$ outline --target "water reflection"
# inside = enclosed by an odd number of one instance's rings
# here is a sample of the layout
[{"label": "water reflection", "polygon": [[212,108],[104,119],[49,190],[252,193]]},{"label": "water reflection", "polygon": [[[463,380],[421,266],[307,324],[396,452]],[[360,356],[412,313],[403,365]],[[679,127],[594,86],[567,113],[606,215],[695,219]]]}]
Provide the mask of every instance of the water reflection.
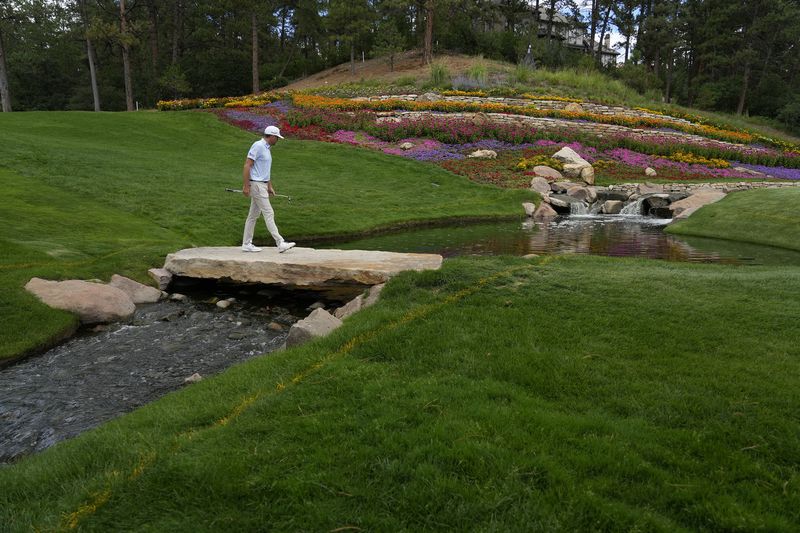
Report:
[{"label": "water reflection", "polygon": [[412,230],[329,245],[330,248],[379,250],[427,253],[438,253],[446,257],[472,255],[566,254],[570,253],[626,257],[638,257],[689,262],[706,262],[736,264],[769,264],[800,265],[800,253],[776,248],[721,240],[678,237],[664,233],[663,229],[670,220],[631,216],[574,216],[558,218],[548,222],[498,222]]}]

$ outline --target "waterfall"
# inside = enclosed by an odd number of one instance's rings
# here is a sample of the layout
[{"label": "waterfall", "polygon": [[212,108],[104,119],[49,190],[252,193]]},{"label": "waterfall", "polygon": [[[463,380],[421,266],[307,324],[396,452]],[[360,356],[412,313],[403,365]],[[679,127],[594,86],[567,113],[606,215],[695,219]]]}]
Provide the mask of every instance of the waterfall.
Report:
[{"label": "waterfall", "polygon": [[588,215],[588,207],[586,203],[582,202],[572,202],[568,205],[570,205],[570,215]]},{"label": "waterfall", "polygon": [[635,201],[628,204],[624,206],[620,212],[620,215],[634,215],[639,216],[643,215],[643,205],[644,198],[640,198]]}]

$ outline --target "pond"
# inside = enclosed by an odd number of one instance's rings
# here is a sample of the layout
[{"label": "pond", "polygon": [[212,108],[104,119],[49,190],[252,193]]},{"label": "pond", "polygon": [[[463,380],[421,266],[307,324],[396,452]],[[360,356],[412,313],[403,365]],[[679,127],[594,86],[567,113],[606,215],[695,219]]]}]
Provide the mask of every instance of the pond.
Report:
[{"label": "pond", "polygon": [[496,255],[559,254],[575,253],[621,257],[636,257],[678,261],[752,265],[800,265],[800,252],[764,246],[714,239],[674,236],[662,231],[671,220],[637,216],[594,215],[561,217],[546,222],[516,221],[492,222],[410,230],[326,245],[327,248],[376,250],[441,254],[445,257],[480,255]]}]

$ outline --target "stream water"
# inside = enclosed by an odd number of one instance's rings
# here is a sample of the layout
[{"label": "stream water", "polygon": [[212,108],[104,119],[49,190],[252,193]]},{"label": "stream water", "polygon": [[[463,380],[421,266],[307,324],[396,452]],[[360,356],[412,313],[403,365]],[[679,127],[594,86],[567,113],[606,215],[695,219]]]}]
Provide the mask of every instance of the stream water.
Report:
[{"label": "stream water", "polygon": [[[139,307],[131,324],[119,324],[83,332],[58,347],[0,371],[0,463],[11,462],[73,436],[184,386],[186,378],[197,372],[206,378],[244,360],[273,351],[282,345],[291,324],[307,315],[312,304],[332,309],[353,297],[355,293],[325,294],[252,286],[189,283],[181,279],[171,290],[189,295],[191,299],[181,302],[170,301]],[[716,240],[676,237],[662,232],[667,220],[613,216],[570,217],[544,223],[497,222],[411,230],[328,245],[332,248],[438,253],[446,257],[465,255],[511,255],[572,253],[640,257],[679,261],[712,262],[745,265],[800,265],[800,253],[775,248]],[[237,298],[229,309],[218,309],[213,299]]]},{"label": "stream water", "polygon": [[[186,385],[186,379],[196,373],[208,377],[245,360],[276,350],[283,344],[291,324],[307,315],[311,306],[338,307],[343,301],[329,299],[331,295],[305,291],[290,291],[261,286],[249,286],[201,283],[191,280],[179,280],[173,290],[189,297],[186,301],[170,301],[138,306],[132,322],[83,330],[65,343],[0,371],[0,465],[46,448],[61,440],[72,437]],[[230,307],[222,309],[215,305],[215,300],[236,298]],[[354,294],[341,294],[347,300]]]},{"label": "stream water", "polygon": [[496,222],[411,230],[327,245],[330,248],[378,250],[425,253],[438,253],[446,257],[470,255],[510,255],[574,253],[623,257],[637,257],[675,261],[760,265],[800,265],[800,252],[764,246],[714,239],[692,238],[667,234],[663,230],[669,220],[634,216],[593,215],[561,217],[548,222],[518,221]]}]

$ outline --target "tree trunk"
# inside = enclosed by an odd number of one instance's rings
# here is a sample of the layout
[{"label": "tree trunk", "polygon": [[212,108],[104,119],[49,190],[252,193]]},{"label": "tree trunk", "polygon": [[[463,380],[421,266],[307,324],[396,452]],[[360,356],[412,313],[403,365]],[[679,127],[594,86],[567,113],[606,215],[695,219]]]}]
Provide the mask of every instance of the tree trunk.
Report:
[{"label": "tree trunk", "polygon": [[126,17],[125,0],[120,0],[120,36],[122,48],[123,67],[124,81],[126,97],[126,105],[127,111],[134,111],[132,84],[130,68],[129,45],[127,39],[127,24]]},{"label": "tree trunk", "polygon": [[158,67],[158,58],[159,54],[158,39],[158,17],[157,8],[154,1],[152,0],[148,3],[148,15],[149,35],[151,58],[151,66],[154,74],[157,73]]},{"label": "tree trunk", "polygon": [[649,10],[650,0],[642,0],[640,7],[639,23],[638,25],[636,39],[637,46],[640,46],[642,39],[647,18],[649,15]]},{"label": "tree trunk", "polygon": [[354,41],[351,40],[350,49],[350,72],[351,76],[355,76],[355,48]]},{"label": "tree trunk", "polygon": [[2,112],[12,112],[10,89],[9,88],[6,62],[6,58],[4,48],[2,29],[0,27],[0,100],[2,104]]},{"label": "tree trunk", "polygon": [[432,46],[433,40],[433,27],[434,5],[434,0],[426,0],[425,5],[425,13],[426,23],[424,37],[424,51],[423,56],[425,64],[431,64],[433,56]]},{"label": "tree trunk", "polygon": [[665,90],[664,99],[667,104],[671,103],[672,80],[673,64],[672,51],[670,51],[665,68]]},{"label": "tree trunk", "polygon": [[88,33],[88,14],[86,8],[86,4],[85,0],[80,0],[81,15],[83,20],[84,31],[86,36],[87,56],[89,64],[91,88],[92,88],[94,111],[98,113],[101,109],[98,85],[97,81],[96,60],[93,44]]},{"label": "tree trunk", "polygon": [[547,27],[548,41],[552,41],[553,20],[555,12],[555,8],[556,0],[550,0],[550,5],[547,14],[548,19],[547,23]]},{"label": "tree trunk", "polygon": [[[611,5],[610,2],[606,11],[603,22],[598,46],[596,54],[596,59],[598,62],[602,62],[602,54],[603,44],[611,11]],[[594,46],[594,43],[591,44]]]},{"label": "tree trunk", "polygon": [[288,8],[284,7],[281,11],[281,19],[280,42],[280,48],[282,52],[285,47],[285,39],[287,20],[287,14]]},{"label": "tree trunk", "polygon": [[172,53],[171,64],[176,65],[180,58],[181,39],[183,28],[183,0],[175,0],[174,7],[174,24],[172,44]]},{"label": "tree trunk", "polygon": [[595,41],[598,18],[598,4],[599,0],[592,0],[591,4],[590,19],[590,51],[594,53],[594,45]]},{"label": "tree trunk", "polygon": [[749,59],[745,64],[741,90],[736,112],[737,115],[742,115],[745,109],[748,88],[750,80],[751,66]]},{"label": "tree trunk", "polygon": [[625,47],[625,63],[627,63],[629,59],[630,40],[630,36],[626,36]]},{"label": "tree trunk", "polygon": [[251,15],[252,47],[252,90],[253,94],[257,94],[260,90],[259,67],[259,50],[258,27],[257,17],[255,11]]}]

